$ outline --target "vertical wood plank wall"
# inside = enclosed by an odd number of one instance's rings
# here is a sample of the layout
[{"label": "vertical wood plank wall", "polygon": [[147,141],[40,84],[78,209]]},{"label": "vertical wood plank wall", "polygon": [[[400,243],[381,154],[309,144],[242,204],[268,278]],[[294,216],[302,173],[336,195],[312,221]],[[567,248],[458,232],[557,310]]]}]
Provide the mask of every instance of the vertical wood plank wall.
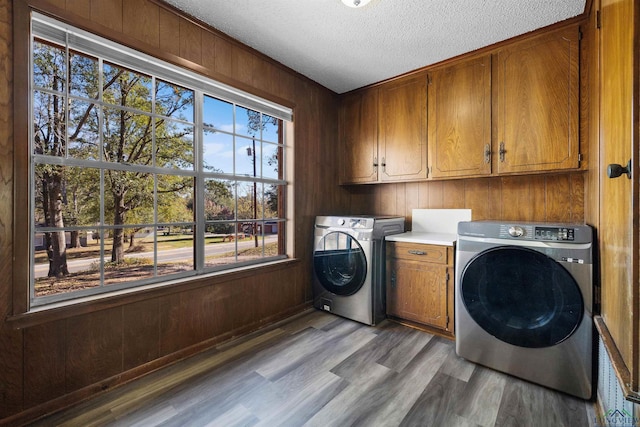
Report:
[{"label": "vertical wood plank wall", "polygon": [[410,228],[412,209],[421,208],[441,209],[446,208],[459,208],[472,209],[473,220],[541,221],[558,222],[585,222],[585,172],[576,173],[486,178],[429,182],[403,183],[350,187],[351,198],[350,211],[354,213],[406,216],[407,228]]},{"label": "vertical wood plank wall", "polygon": [[[338,185],[338,95],[223,35],[179,13],[157,0],[0,0],[0,423],[27,420],[72,403],[163,365],[222,339],[251,330],[289,315],[307,306],[311,299],[311,266],[314,216],[325,214],[389,214],[406,216],[410,225],[412,208],[471,208],[475,219],[581,222],[585,220],[585,196],[586,172],[431,182],[420,182],[342,187]],[[12,314],[13,208],[12,195],[14,182],[13,153],[17,144],[26,144],[13,138],[13,97],[27,94],[12,94],[12,9],[25,5],[165,60],[187,67],[220,81],[294,108],[295,140],[294,247],[298,262],[245,275],[236,280],[212,279],[206,283],[147,298],[140,298],[17,329],[5,319]]]},{"label": "vertical wood plank wall", "polygon": [[[0,0],[0,424],[21,422],[70,404],[224,339],[253,330],[304,309],[311,300],[311,259],[314,215],[347,211],[350,194],[337,183],[337,95],[287,68],[155,0]],[[59,319],[42,322],[19,329],[6,318],[12,314],[13,201],[12,194],[14,181],[13,158],[14,147],[27,141],[13,141],[13,97],[27,97],[26,93],[12,94],[13,9],[27,11],[27,6],[128,46],[209,76],[224,83],[294,108],[295,179],[293,207],[295,224],[294,242],[296,262],[288,263],[286,267],[269,267],[240,277],[211,279],[195,286],[177,287],[175,291],[103,306]],[[27,32],[28,24],[22,20],[19,25]]]}]

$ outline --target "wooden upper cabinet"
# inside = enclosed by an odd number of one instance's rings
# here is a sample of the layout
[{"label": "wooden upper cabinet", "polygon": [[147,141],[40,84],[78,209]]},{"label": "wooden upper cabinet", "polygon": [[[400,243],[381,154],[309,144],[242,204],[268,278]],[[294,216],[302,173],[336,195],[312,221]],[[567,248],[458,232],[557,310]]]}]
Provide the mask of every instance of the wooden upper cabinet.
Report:
[{"label": "wooden upper cabinet", "polygon": [[427,118],[426,109],[427,83],[426,76],[422,76],[399,80],[379,87],[379,98],[378,119],[379,133],[378,137],[379,149],[379,181],[401,181],[427,179],[427,155],[426,151],[427,135]]},{"label": "wooden upper cabinet", "polygon": [[482,56],[474,55],[431,69],[428,75],[422,72],[343,96],[340,119],[342,149],[341,184],[407,181],[531,173],[580,169],[579,125],[580,111],[579,92],[580,84],[579,61],[580,28],[577,24],[515,41]]},{"label": "wooden upper cabinet", "polygon": [[431,72],[428,87],[428,155],[431,178],[470,176],[479,176],[491,174],[491,56],[487,56],[465,61]]},{"label": "wooden upper cabinet", "polygon": [[515,43],[499,51],[494,58],[494,123],[495,129],[494,150],[498,154],[497,173],[511,173],[579,168],[579,162],[579,28],[574,26]]},{"label": "wooden upper cabinet", "polygon": [[340,115],[341,152],[340,157],[340,180],[341,184],[377,182],[378,177],[378,169],[377,165],[378,147],[377,122],[378,92],[376,88],[347,95],[342,100]]}]

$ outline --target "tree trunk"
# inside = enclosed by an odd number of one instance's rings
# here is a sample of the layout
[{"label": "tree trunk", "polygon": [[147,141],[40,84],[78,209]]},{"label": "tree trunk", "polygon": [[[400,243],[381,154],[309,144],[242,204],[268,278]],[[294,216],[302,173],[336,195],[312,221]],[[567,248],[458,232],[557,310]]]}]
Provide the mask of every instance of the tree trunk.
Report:
[{"label": "tree trunk", "polygon": [[111,262],[118,264],[124,262],[124,230],[121,228],[117,228],[113,230],[113,236],[112,253]]},{"label": "tree trunk", "polygon": [[[124,262],[124,230],[121,226],[113,230],[112,256],[111,261],[117,264]],[[125,214],[124,199],[124,195],[114,192],[113,196],[114,200],[114,226],[120,226],[124,224]]]},{"label": "tree trunk", "polygon": [[130,233],[129,238],[129,248],[133,248],[135,244],[134,243],[134,239],[135,231],[134,231]]},{"label": "tree trunk", "polygon": [[77,248],[81,247],[80,239],[80,235],[79,231],[75,230],[70,232],[70,248]]},{"label": "tree trunk", "polygon": [[[58,171],[50,175],[47,183],[48,205],[50,220],[48,226],[62,229],[64,227],[62,197],[62,176]],[[66,257],[66,244],[65,231],[61,231],[51,232],[51,246],[49,254],[49,268],[48,277],[61,277],[69,274]]]}]

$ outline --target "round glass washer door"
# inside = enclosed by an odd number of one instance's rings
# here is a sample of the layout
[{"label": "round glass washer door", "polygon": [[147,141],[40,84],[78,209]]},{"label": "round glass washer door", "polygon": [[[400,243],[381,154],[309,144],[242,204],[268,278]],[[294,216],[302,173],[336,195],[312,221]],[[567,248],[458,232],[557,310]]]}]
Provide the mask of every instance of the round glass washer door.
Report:
[{"label": "round glass washer door", "polygon": [[544,254],[527,248],[504,246],[490,249],[477,254],[465,267],[461,276],[461,285],[462,299],[469,314],[486,332],[503,341],[520,347],[539,348],[553,346],[565,340],[576,330],[583,318],[584,305],[579,286],[566,269],[556,261]]},{"label": "round glass washer door", "polygon": [[337,295],[350,296],[357,292],[365,282],[367,271],[367,261],[362,247],[356,239],[347,233],[337,231],[327,233],[318,243],[314,251],[314,269],[316,277],[326,290]]}]

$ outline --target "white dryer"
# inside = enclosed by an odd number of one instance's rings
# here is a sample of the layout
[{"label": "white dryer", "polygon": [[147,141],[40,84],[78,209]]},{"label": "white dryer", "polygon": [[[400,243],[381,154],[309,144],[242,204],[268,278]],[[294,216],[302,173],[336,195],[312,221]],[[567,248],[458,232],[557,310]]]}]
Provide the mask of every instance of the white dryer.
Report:
[{"label": "white dryer", "polygon": [[318,216],[315,223],[313,296],[315,308],[333,313],[369,325],[375,325],[386,317],[385,290],[385,235],[404,233],[404,217],[345,216]]},{"label": "white dryer", "polygon": [[469,360],[530,381],[586,399],[592,397],[592,342],[593,338],[592,305],[593,272],[592,267],[592,230],[589,226],[570,224],[472,222],[459,222],[456,255],[455,325],[457,354]]}]

